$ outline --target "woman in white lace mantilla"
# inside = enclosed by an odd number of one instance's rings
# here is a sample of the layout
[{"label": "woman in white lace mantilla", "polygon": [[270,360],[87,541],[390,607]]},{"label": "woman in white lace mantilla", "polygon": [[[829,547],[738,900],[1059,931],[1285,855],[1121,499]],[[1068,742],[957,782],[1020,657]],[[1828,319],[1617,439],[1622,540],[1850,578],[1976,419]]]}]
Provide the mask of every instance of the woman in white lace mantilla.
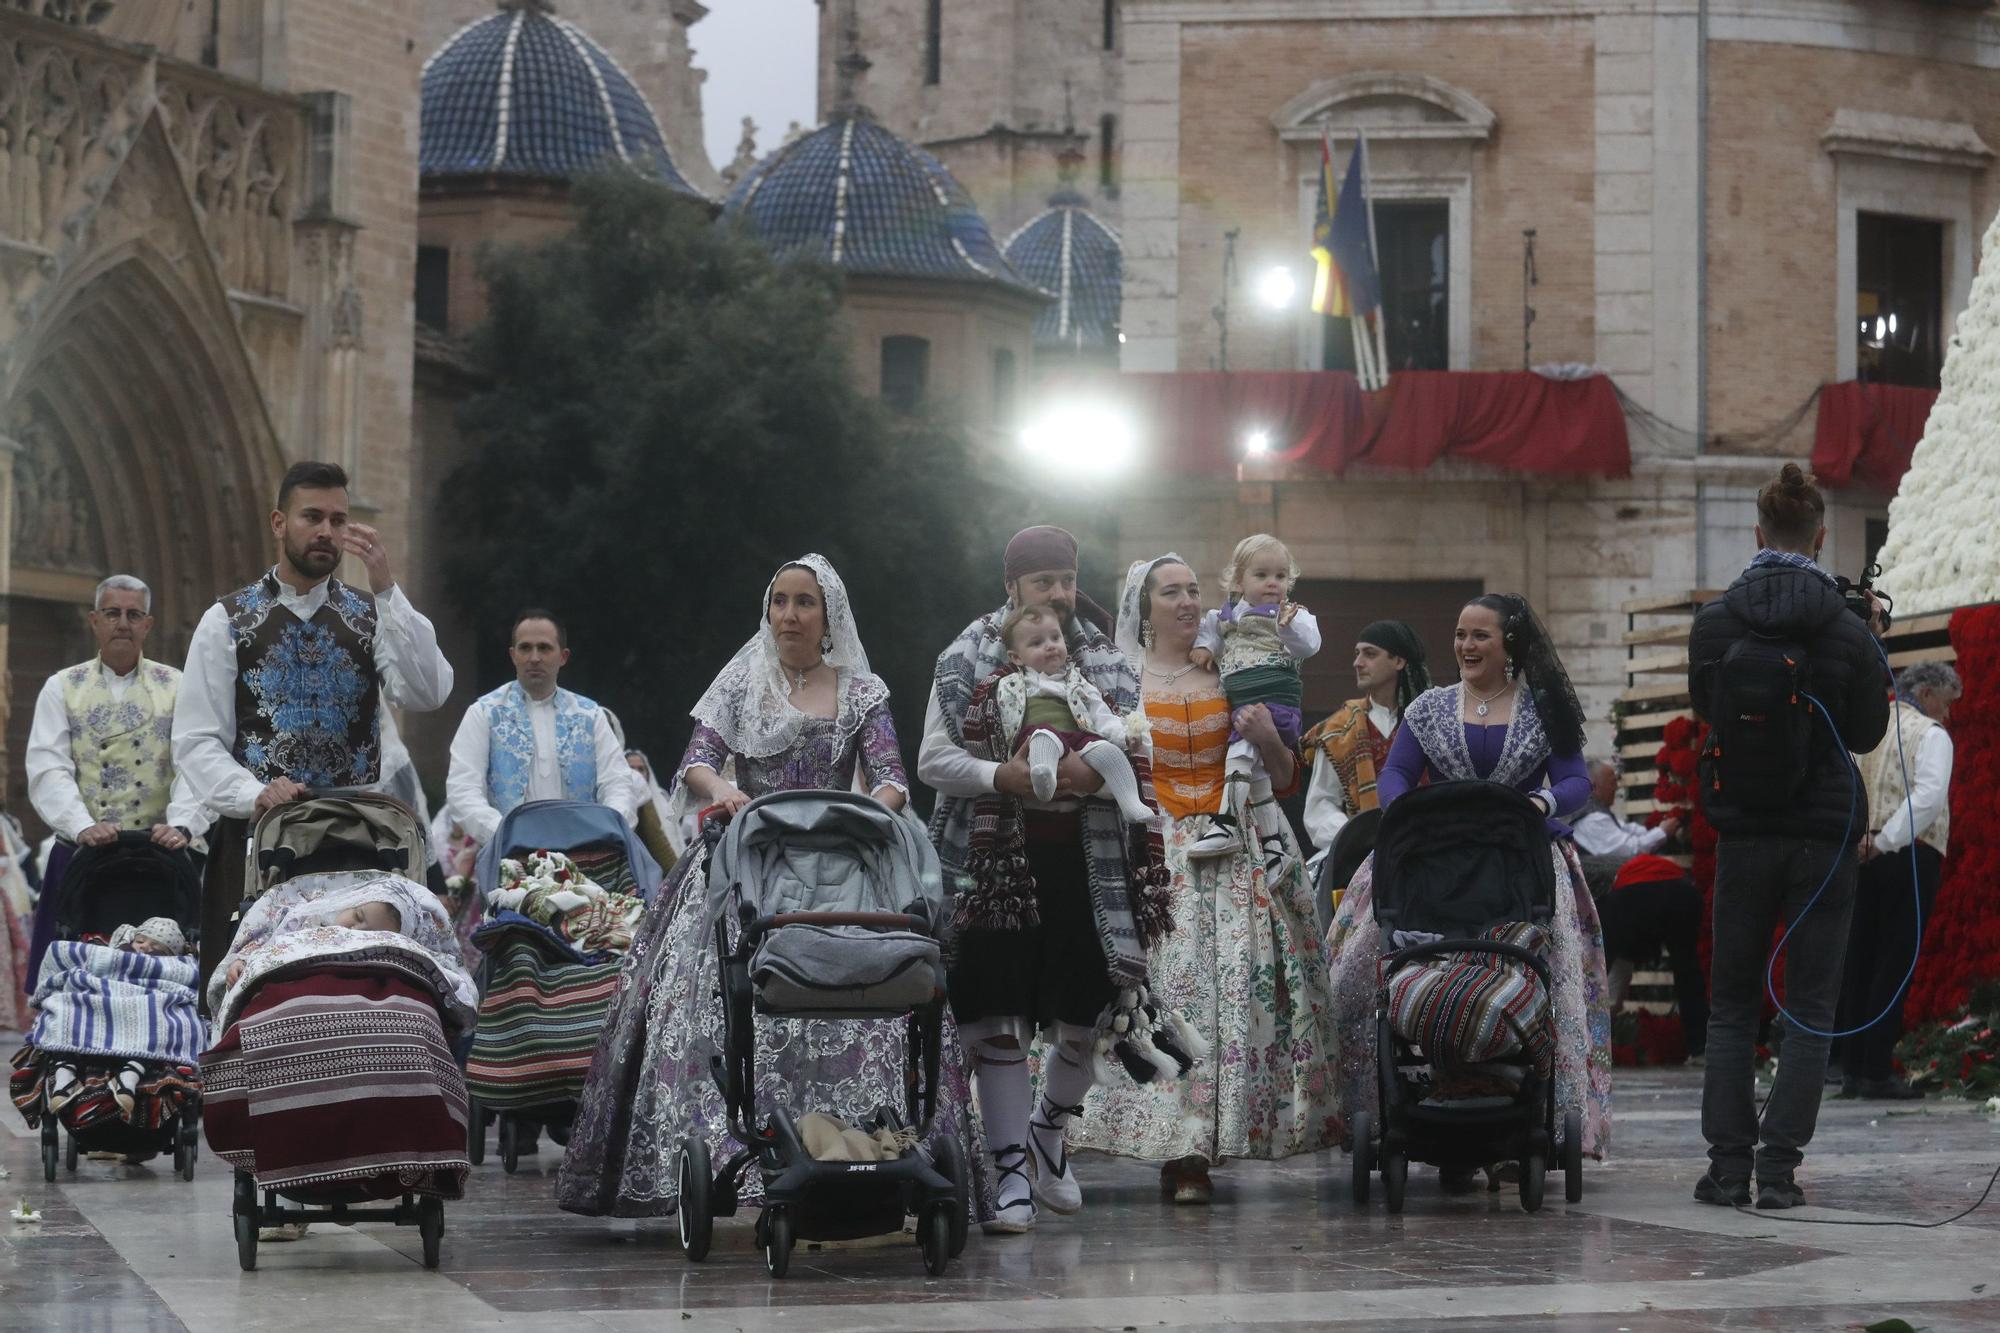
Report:
[{"label": "woman in white lace mantilla", "polygon": [[[712,806],[733,813],[767,791],[815,789],[864,790],[895,810],[904,807],[909,792],[883,682],[870,672],[843,583],[824,557],[808,555],[779,569],[765,594],[762,626],[715,678],[692,711],[696,729],[672,783],[670,827],[687,848],[631,947],[583,1095],[557,1186],[558,1203],[572,1212],[639,1217],[673,1212],[678,1203],[675,1158],[679,1139],[694,1132],[705,1136],[718,1164],[739,1151],[709,1067],[723,1032],[713,940],[705,904],[706,845],[684,839],[692,814]],[[756,1057],[758,1106],[788,1105],[798,1114],[821,1110],[858,1124],[881,1105],[903,1105],[906,1027],[899,1021],[759,1021]],[[947,1023],[937,1132],[971,1134],[967,1081],[955,1031]],[[753,1202],[761,1188],[754,1170],[743,1177],[742,1198]],[[964,1137],[967,1160],[976,1160],[973,1138]]]}]

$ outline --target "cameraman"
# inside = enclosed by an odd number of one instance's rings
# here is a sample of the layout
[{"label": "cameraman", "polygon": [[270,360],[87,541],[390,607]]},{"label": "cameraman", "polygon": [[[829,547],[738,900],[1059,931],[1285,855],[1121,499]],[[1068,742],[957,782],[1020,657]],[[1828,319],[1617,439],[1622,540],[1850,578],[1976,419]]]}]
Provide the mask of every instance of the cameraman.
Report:
[{"label": "cameraman", "polygon": [[1748,1204],[1753,1170],[1758,1208],[1790,1208],[1806,1202],[1793,1176],[1816,1126],[1829,1040],[1791,1025],[1760,1127],[1754,1104],[1753,1045],[1776,928],[1797,923],[1784,957],[1785,1006],[1801,1023],[1824,1032],[1833,1028],[1856,885],[1858,843],[1868,829],[1865,801],[1846,754],[1873,751],[1887,730],[1887,674],[1873,636],[1883,625],[1878,601],[1864,593],[1870,623],[1850,609],[1836,581],[1814,561],[1826,537],[1824,497],[1797,465],[1788,463],[1757,499],[1759,552],[1722,598],[1700,609],[1691,632],[1689,679],[1692,707],[1712,728],[1702,754],[1699,788],[1706,815],[1719,834],[1714,891],[1712,993],[1702,1114],[1711,1165],[1694,1190],[1697,1201],[1722,1205]]}]

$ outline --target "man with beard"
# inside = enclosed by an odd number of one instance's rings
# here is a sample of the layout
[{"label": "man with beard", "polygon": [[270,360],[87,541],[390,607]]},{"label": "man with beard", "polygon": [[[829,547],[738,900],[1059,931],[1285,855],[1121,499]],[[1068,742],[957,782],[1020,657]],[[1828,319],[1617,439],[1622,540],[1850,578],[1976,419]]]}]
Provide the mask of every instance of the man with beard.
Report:
[{"label": "man with beard", "polygon": [[[269,524],[282,556],[259,580],[211,605],[193,631],[172,732],[173,763],[218,819],[205,876],[201,948],[204,977],[209,976],[232,942],[231,921],[242,895],[247,822],[316,788],[374,787],[382,778],[379,704],[427,712],[443,704],[453,684],[453,670],[438,649],[435,631],[397,585],[378,531],[349,518],[346,473],[334,463],[299,462],[285,474]],[[372,595],[331,577],[344,553],[355,556],[366,570]]]},{"label": "man with beard", "polygon": [[29,958],[30,978],[37,976],[41,957],[55,934],[56,890],[75,847],[107,845],[123,832],[146,833],[157,846],[180,852],[208,828],[210,817],[172,765],[170,742],[180,671],[144,657],[144,645],[154,623],[148,585],[131,575],[113,575],[98,584],[88,621],[99,650],[95,658],[57,672],[45,682],[36,703],[25,763],[30,803],[58,839],[47,866]]},{"label": "man with beard", "polygon": [[[941,796],[930,830],[955,899],[953,954],[948,972],[951,1006],[970,1054],[994,1176],[996,1216],[983,1225],[989,1233],[1026,1233],[1036,1220],[1037,1203],[1061,1215],[1078,1211],[1082,1195],[1064,1146],[1065,1128],[1101,1071],[1119,1064],[1137,1081],[1187,1066],[1189,1039],[1148,1003],[1145,943],[1170,928],[1162,870],[1155,879],[1157,834],[1143,828],[1132,838],[1115,803],[1092,799],[1102,780],[1077,753],[1061,756],[1053,800],[1036,800],[1025,752],[1006,754],[996,695],[989,682],[1010,668],[1000,626],[1014,607],[1045,606],[1061,617],[1071,661],[1120,715],[1139,704],[1137,673],[1109,638],[1110,618],[1077,588],[1077,545],[1070,533],[1043,525],[1017,533],[1006,548],[1003,577],[1008,604],[974,621],[938,659],[917,772]],[[1028,1052],[1038,1034],[1046,1041],[1040,1102],[1031,1105]]]}]

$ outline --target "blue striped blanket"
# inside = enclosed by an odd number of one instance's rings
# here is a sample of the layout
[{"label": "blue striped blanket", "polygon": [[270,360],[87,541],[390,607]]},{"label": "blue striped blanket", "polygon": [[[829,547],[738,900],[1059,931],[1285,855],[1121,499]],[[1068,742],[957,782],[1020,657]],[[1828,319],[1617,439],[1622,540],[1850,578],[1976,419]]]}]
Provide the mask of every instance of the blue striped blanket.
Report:
[{"label": "blue striped blanket", "polygon": [[198,1015],[195,988],[199,967],[193,958],[156,956],[115,950],[103,945],[56,941],[46,951],[32,1002],[39,1012],[27,1039],[37,1049],[91,1056],[111,1056],[194,1065],[207,1045],[206,1026]]}]

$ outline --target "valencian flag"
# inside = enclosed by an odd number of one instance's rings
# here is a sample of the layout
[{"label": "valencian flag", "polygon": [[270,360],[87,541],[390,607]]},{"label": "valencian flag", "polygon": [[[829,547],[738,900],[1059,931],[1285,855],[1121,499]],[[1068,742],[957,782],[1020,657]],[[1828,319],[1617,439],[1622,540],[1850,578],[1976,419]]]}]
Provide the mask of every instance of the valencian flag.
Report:
[{"label": "valencian flag", "polygon": [[1380,305],[1380,289],[1371,240],[1363,176],[1365,152],[1357,143],[1337,197],[1332,194],[1331,138],[1323,132],[1321,172],[1316,197],[1313,255],[1317,266],[1311,309],[1322,315],[1359,317],[1375,313]]}]

